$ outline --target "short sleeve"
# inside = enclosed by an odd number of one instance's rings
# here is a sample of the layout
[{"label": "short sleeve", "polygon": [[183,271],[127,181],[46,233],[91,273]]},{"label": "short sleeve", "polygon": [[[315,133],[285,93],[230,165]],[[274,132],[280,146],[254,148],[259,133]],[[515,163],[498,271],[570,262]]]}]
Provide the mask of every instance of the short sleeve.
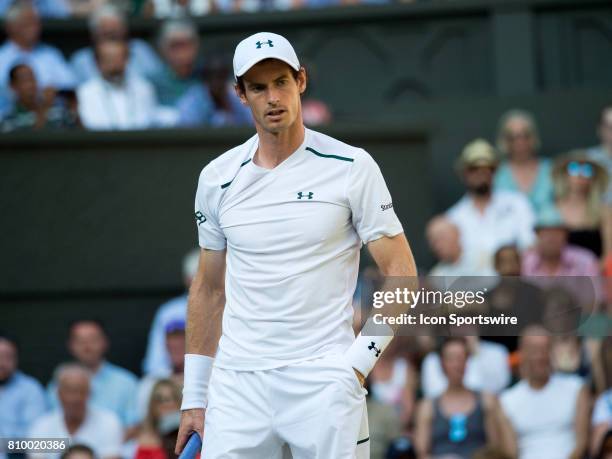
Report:
[{"label": "short sleeve", "polygon": [[609,392],[605,392],[600,395],[596,402],[593,410],[592,419],[592,425],[595,426],[599,424],[604,423],[612,424],[612,405],[609,400],[610,394]]},{"label": "short sleeve", "polygon": [[201,248],[213,250],[223,250],[226,246],[226,241],[225,236],[218,222],[218,215],[219,189],[218,180],[214,177],[213,164],[208,164],[201,173],[196,194],[195,205],[195,222],[197,227],[199,244]]},{"label": "short sleeve", "polygon": [[367,244],[384,236],[391,237],[403,232],[402,226],[394,211],[391,197],[379,167],[370,155],[362,150],[362,154],[355,157],[349,174],[347,188],[348,199],[352,214],[352,223],[363,243]]}]

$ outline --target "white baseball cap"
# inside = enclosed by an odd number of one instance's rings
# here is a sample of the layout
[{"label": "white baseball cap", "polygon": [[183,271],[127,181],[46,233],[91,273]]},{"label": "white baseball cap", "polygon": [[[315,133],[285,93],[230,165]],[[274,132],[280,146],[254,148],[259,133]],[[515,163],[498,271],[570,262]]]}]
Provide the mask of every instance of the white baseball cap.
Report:
[{"label": "white baseball cap", "polygon": [[253,66],[262,60],[271,58],[280,60],[286,63],[298,72],[300,68],[300,64],[294,49],[288,40],[284,37],[277,34],[266,32],[259,32],[241,41],[236,47],[233,60],[234,77],[236,80],[243,75]]}]

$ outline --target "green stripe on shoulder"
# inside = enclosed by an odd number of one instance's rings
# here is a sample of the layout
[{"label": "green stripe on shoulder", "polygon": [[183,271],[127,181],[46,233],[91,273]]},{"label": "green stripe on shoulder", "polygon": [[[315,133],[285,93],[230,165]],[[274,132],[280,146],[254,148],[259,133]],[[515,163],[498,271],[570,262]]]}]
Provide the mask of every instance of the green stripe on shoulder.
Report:
[{"label": "green stripe on shoulder", "polygon": [[353,158],[343,157],[344,156],[334,155],[324,154],[317,151],[310,147],[306,147],[306,151],[307,150],[320,157],[327,158],[335,159],[349,162],[353,162],[354,160]]},{"label": "green stripe on shoulder", "polygon": [[[221,189],[224,189],[230,186],[233,181],[232,179],[231,181],[230,181],[226,183],[221,185]],[[252,158],[250,158],[248,159],[242,163],[241,162],[240,168],[244,166],[250,162]]]}]

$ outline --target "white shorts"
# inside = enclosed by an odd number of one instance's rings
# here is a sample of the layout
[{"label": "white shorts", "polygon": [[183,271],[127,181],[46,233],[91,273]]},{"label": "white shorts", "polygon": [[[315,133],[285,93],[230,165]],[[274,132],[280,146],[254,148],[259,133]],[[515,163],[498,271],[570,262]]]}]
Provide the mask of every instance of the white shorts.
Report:
[{"label": "white shorts", "polygon": [[214,368],[211,376],[208,407],[206,411],[202,453],[202,459],[369,459],[369,437],[365,396],[367,392],[360,385],[354,371],[342,355],[335,354],[275,369],[258,371],[239,371]]}]

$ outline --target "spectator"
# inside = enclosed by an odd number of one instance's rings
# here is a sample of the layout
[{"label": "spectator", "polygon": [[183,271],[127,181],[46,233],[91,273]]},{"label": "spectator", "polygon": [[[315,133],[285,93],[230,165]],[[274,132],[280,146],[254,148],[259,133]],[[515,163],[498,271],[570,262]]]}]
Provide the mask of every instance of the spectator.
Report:
[{"label": "spectator", "polygon": [[593,362],[593,366],[599,366],[601,375],[597,385],[600,388],[605,389],[596,400],[593,411],[591,421],[592,430],[591,449],[593,456],[597,452],[602,444],[604,436],[612,429],[612,336],[608,336],[602,341],[598,355],[598,359]]},{"label": "spectator", "polygon": [[302,115],[305,125],[309,127],[313,127],[330,124],[332,120],[332,114],[330,109],[326,103],[321,100],[310,98],[303,99],[302,106]]},{"label": "spectator", "polygon": [[416,372],[409,361],[399,354],[398,339],[389,346],[379,360],[369,376],[369,390],[374,401],[392,407],[397,414],[401,429],[407,429],[413,415],[415,403],[417,378]]},{"label": "spectator", "polygon": [[76,443],[65,450],[60,459],[96,459],[94,452],[91,448],[85,445]]},{"label": "spectator", "polygon": [[598,258],[602,256],[602,235],[601,231],[602,221],[603,195],[607,187],[608,178],[606,170],[596,162],[587,158],[585,152],[575,151],[556,160],[553,169],[556,197],[556,203],[568,232],[568,243],[591,250]]},{"label": "spectator", "polygon": [[26,436],[32,422],[41,416],[46,411],[46,406],[43,388],[38,381],[18,370],[18,349],[17,342],[9,336],[0,334],[0,438],[14,438]]},{"label": "spectator", "polygon": [[[465,374],[463,383],[469,390],[496,393],[500,392],[510,383],[510,375],[508,363],[508,352],[504,347],[498,344],[482,340],[475,336],[466,337],[470,354],[467,359]],[[421,387],[426,398],[435,398],[441,395],[448,387],[448,381],[444,373],[439,354],[431,351],[422,362],[421,373]]]},{"label": "spectator", "polygon": [[466,267],[473,276],[494,275],[493,264],[493,255],[498,248],[506,244],[515,244],[521,249],[528,247],[534,242],[533,226],[534,222],[534,214],[526,198],[518,193],[510,191],[492,191],[493,175],[498,162],[492,146],[484,140],[478,139],[468,144],[464,149],[459,159],[457,166],[467,188],[467,194],[457,203],[447,211],[447,216],[459,229],[461,237],[461,245],[466,257]]},{"label": "spectator", "polygon": [[[67,18],[70,14],[70,9],[65,0],[34,0],[30,2],[42,18]],[[10,7],[13,2],[10,0],[0,0],[0,17],[5,17]]]},{"label": "spectator", "polygon": [[[496,272],[500,276],[497,285],[486,293],[486,297],[489,315],[498,315],[503,313],[507,316],[515,315],[522,326],[533,323],[540,323],[542,319],[542,312],[543,296],[540,289],[521,278],[521,255],[517,247],[513,245],[506,245],[501,247],[495,252],[494,259]],[[516,351],[518,343],[517,330],[504,324],[497,326],[486,326],[486,335],[484,339],[502,344],[511,352]]]},{"label": "spectator", "polygon": [[124,42],[114,41],[104,41],[96,45],[96,59],[101,75],[95,77],[78,87],[79,112],[82,123],[87,129],[96,130],[117,130],[144,129],[152,127],[157,121],[157,104],[153,87],[149,82],[134,74],[125,72],[128,56],[128,48]]},{"label": "spectator", "polygon": [[[187,17],[195,17],[204,16],[210,13],[217,11],[218,7],[216,0],[146,0],[142,10],[145,17],[154,17],[158,19],[175,19]],[[256,3],[256,0],[246,0],[250,2]]]},{"label": "spectator", "polygon": [[463,383],[469,354],[467,341],[460,338],[450,338],[443,343],[440,350],[440,357],[444,373],[448,381],[447,389],[438,398],[423,400],[419,406],[416,424],[415,444],[420,457],[441,457],[448,454],[457,458],[470,459],[475,451],[487,444],[510,449],[512,438],[509,434],[507,422],[501,412],[499,404],[495,396],[486,393],[476,392],[466,388]]},{"label": "spectator", "polygon": [[553,201],[553,185],[551,175],[551,160],[544,158],[539,158],[537,154],[541,144],[537,126],[532,113],[517,109],[506,112],[500,119],[498,132],[497,143],[499,150],[507,156],[497,171],[494,182],[494,190],[504,190],[523,193],[529,200],[536,215],[543,209],[551,205]]},{"label": "spectator", "polygon": [[161,70],[162,64],[152,47],[142,39],[128,39],[128,26],[126,17],[117,7],[110,4],[105,4],[94,11],[89,20],[89,28],[93,46],[77,50],[71,57],[70,62],[79,84],[83,83],[101,74],[96,60],[95,49],[101,43],[107,41],[124,41],[128,43],[129,53],[129,61],[127,65],[128,74],[139,76],[145,79],[151,78]]},{"label": "spectator", "polygon": [[250,110],[240,101],[229,78],[229,67],[221,57],[212,57],[207,61],[202,82],[193,87],[178,101],[177,105],[179,112],[179,125],[187,127],[192,127],[200,125],[206,125],[215,127],[253,124]]},{"label": "spectator", "polygon": [[[599,124],[597,129],[597,133],[600,140],[600,145],[592,147],[587,150],[587,156],[592,160],[596,161],[607,170],[608,176],[612,176],[612,104],[608,104],[601,110],[599,118]],[[606,193],[605,200],[608,205],[612,205],[612,181],[607,184],[609,185]]]},{"label": "spectator", "polygon": [[595,256],[589,250],[568,244],[568,232],[567,227],[556,207],[550,207],[541,213],[536,225],[537,243],[535,247],[527,251],[524,255],[522,265],[522,271],[524,276],[547,276],[551,277],[566,276],[598,276],[599,272],[598,262]]},{"label": "spectator", "polygon": [[[183,388],[183,378],[185,347],[185,320],[181,319],[177,319],[166,324],[165,331],[165,337],[166,347],[172,367],[172,371],[164,375],[164,379],[171,379],[179,388]],[[141,381],[138,388],[138,411],[141,418],[145,417],[148,404],[152,390],[157,381],[161,379],[160,375],[151,374],[144,377]]]},{"label": "spectator", "polygon": [[[587,154],[590,159],[597,162],[606,169],[609,178],[612,178],[612,104],[608,104],[600,111],[599,123],[597,131],[600,141],[600,145],[588,149]],[[607,189],[604,195],[603,201],[605,205],[602,217],[603,221],[602,227],[603,239],[603,251],[605,255],[612,253],[612,180],[609,180]]]},{"label": "spectator", "polygon": [[162,25],[159,41],[159,50],[165,62],[158,73],[151,78],[156,90],[158,100],[160,104],[174,107],[182,96],[193,86],[200,82],[196,76],[199,41],[197,29],[192,22],[185,20],[169,20]]},{"label": "spectator", "polygon": [[[35,421],[29,432],[29,438],[69,438],[71,443],[81,443],[90,447],[98,458],[103,459],[118,458],[120,454],[121,443],[123,438],[121,425],[115,414],[110,411],[89,404],[91,373],[87,368],[79,364],[61,364],[56,371],[57,388],[60,404],[58,408]],[[60,454],[52,454],[40,455],[36,454],[32,457],[59,458]]]},{"label": "spectator", "polygon": [[[136,408],[137,379],[133,374],[124,369],[105,361],[105,355],[109,347],[108,337],[102,324],[96,320],[86,319],[73,322],[69,329],[68,349],[73,358],[91,372],[91,402],[116,414],[123,426],[129,428],[134,426],[138,420]],[[49,385],[47,390],[51,404],[54,408],[58,407],[58,380],[53,380]]]},{"label": "spectator", "polygon": [[33,69],[36,79],[41,88],[70,89],[74,88],[76,82],[71,70],[60,51],[49,45],[40,42],[41,24],[39,15],[30,2],[26,0],[16,0],[7,11],[5,21],[7,40],[0,48],[0,86],[8,86],[10,69],[17,63],[27,64]]},{"label": "spectator", "polygon": [[[161,305],[155,315],[149,334],[147,348],[143,364],[143,372],[147,375],[154,375],[162,377],[166,377],[172,373],[172,363],[166,342],[166,331],[169,324],[179,321],[185,322],[187,313],[187,293],[174,298]],[[194,249],[184,256],[182,266],[182,270],[184,286],[188,290],[197,271],[200,253],[200,249]]]},{"label": "spectator", "polygon": [[472,275],[461,248],[459,229],[450,219],[443,215],[439,215],[432,218],[428,223],[426,229],[426,237],[430,247],[437,258],[438,262],[429,272],[428,276],[441,276],[458,277]]},{"label": "spectator", "polygon": [[564,458],[581,459],[586,451],[588,435],[589,394],[580,377],[572,375],[559,375],[553,373],[551,358],[552,340],[545,329],[537,326],[529,326],[522,334],[519,344],[523,379],[502,394],[501,399],[502,407],[512,426],[517,440],[519,459],[559,459]]},{"label": "spectator", "polygon": [[9,73],[10,85],[16,99],[14,107],[5,117],[0,124],[0,131],[5,132],[20,130],[32,130],[44,128],[67,128],[76,127],[78,123],[76,114],[70,111],[65,100],[57,96],[56,91],[49,87],[41,93],[39,92],[35,75],[31,68],[25,64],[17,64],[11,68]]},{"label": "spectator", "polygon": [[181,395],[180,388],[171,380],[167,379],[163,379],[156,382],[152,389],[149,400],[146,416],[143,422],[137,437],[137,448],[134,459],[147,459],[156,458],[163,459],[167,457],[165,450],[162,443],[162,434],[159,428],[159,423],[166,415],[180,411]]}]

